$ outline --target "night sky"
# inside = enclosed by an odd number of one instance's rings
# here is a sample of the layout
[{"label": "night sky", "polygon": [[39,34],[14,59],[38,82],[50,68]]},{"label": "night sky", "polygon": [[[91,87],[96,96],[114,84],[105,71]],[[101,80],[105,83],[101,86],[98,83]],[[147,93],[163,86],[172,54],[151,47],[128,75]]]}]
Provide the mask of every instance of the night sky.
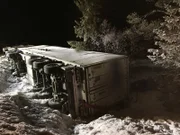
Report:
[{"label": "night sky", "polygon": [[[53,1],[47,0],[0,0],[0,42],[10,44],[12,45],[17,44],[44,44],[55,45],[66,46],[66,40],[74,40],[75,38],[73,27],[75,25],[74,20],[77,20],[81,15],[78,9],[74,4],[73,0],[51,0]],[[145,5],[144,0],[126,0],[123,2],[119,0],[104,0],[105,2],[103,14],[103,17],[109,19],[112,23],[118,27],[125,27],[126,18],[127,14],[132,13],[130,12],[137,11],[141,13],[148,10],[149,6]]]},{"label": "night sky", "polygon": [[1,0],[0,3],[0,37],[0,41],[5,43],[12,44],[19,44],[23,43],[36,44],[54,44],[63,45],[66,41],[71,39],[75,39],[75,35],[73,34],[73,30],[74,20],[77,19],[79,13],[78,10],[74,4],[72,0],[50,1],[43,0],[45,1],[37,0]]}]

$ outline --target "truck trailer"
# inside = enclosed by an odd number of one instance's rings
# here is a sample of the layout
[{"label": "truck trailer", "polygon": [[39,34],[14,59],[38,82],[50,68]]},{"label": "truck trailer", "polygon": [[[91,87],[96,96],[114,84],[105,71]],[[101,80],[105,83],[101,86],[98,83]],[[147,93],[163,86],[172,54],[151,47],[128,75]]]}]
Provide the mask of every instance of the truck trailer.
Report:
[{"label": "truck trailer", "polygon": [[[78,117],[83,117],[92,116],[117,104],[127,100],[129,93],[129,64],[128,57],[124,55],[119,55],[107,53],[91,51],[78,51],[74,49],[55,46],[41,45],[37,45],[39,46],[23,47],[17,48],[16,54],[21,56],[20,60],[24,61],[24,65],[26,66],[26,75],[28,79],[32,86],[36,89],[46,90],[50,92],[52,96],[54,102],[60,102],[59,107],[62,112],[71,114],[73,118]],[[10,53],[10,59],[16,59],[17,56],[12,56],[13,52],[5,49],[6,54]],[[15,64],[18,60],[15,60]]]}]

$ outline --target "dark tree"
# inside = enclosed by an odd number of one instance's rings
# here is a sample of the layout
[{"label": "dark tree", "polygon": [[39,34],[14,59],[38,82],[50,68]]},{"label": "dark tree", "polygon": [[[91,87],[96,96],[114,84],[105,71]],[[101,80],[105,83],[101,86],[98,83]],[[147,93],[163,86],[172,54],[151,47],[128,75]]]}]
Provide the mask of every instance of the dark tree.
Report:
[{"label": "dark tree", "polygon": [[154,30],[154,32],[156,35],[156,40],[155,45],[159,47],[159,49],[149,49],[149,53],[150,51],[152,54],[152,55],[148,57],[157,64],[160,64],[166,67],[180,67],[180,26],[180,5],[179,7],[180,2],[177,0],[175,1],[171,1],[171,3],[166,4],[162,7],[165,9],[165,14],[163,22],[162,22],[160,27]]}]

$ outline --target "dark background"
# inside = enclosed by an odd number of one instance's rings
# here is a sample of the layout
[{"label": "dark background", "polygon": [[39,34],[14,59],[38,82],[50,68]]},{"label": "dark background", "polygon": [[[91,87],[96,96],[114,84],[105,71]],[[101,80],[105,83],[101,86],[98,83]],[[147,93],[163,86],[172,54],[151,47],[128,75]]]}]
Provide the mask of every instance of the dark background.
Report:
[{"label": "dark background", "polygon": [[[74,20],[77,20],[81,15],[78,9],[72,0],[51,0],[53,1],[47,0],[0,0],[0,43],[3,44],[15,45],[22,44],[45,44],[54,45],[67,46],[66,41],[69,40],[74,40],[75,38],[73,27],[75,25]],[[104,0],[103,4],[102,17],[109,20],[112,24],[121,29],[126,28],[126,16],[130,13],[136,11],[143,14],[152,8],[152,6],[144,1],[146,0]]]}]

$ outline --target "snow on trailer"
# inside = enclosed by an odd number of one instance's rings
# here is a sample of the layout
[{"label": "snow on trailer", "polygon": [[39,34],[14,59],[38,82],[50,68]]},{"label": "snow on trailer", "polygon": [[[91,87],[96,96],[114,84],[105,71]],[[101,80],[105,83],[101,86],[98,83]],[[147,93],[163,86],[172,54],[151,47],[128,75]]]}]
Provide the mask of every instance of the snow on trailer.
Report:
[{"label": "snow on trailer", "polygon": [[97,113],[101,112],[114,105],[128,98],[128,93],[129,89],[128,85],[129,75],[129,68],[128,57],[123,55],[118,55],[106,53],[90,51],[77,51],[73,49],[66,48],[54,46],[41,45],[39,46],[34,46],[30,47],[18,48],[22,57],[25,62],[27,69],[27,75],[32,85],[36,88],[43,90],[48,90],[53,96],[53,101],[57,101],[60,109],[65,113],[70,113],[74,117],[80,116],[81,117],[93,115]]},{"label": "snow on trailer", "polygon": [[127,59],[127,56],[122,55],[118,55],[106,53],[91,51],[78,51],[74,49],[66,48],[55,46],[40,45],[40,46],[29,47],[25,48],[20,48],[18,49],[24,52],[24,53],[28,53],[40,56],[49,58],[55,60],[59,61],[59,60],[64,62],[66,63],[70,63],[74,65],[86,67],[87,66],[93,65],[104,62],[109,60],[118,58]]}]

